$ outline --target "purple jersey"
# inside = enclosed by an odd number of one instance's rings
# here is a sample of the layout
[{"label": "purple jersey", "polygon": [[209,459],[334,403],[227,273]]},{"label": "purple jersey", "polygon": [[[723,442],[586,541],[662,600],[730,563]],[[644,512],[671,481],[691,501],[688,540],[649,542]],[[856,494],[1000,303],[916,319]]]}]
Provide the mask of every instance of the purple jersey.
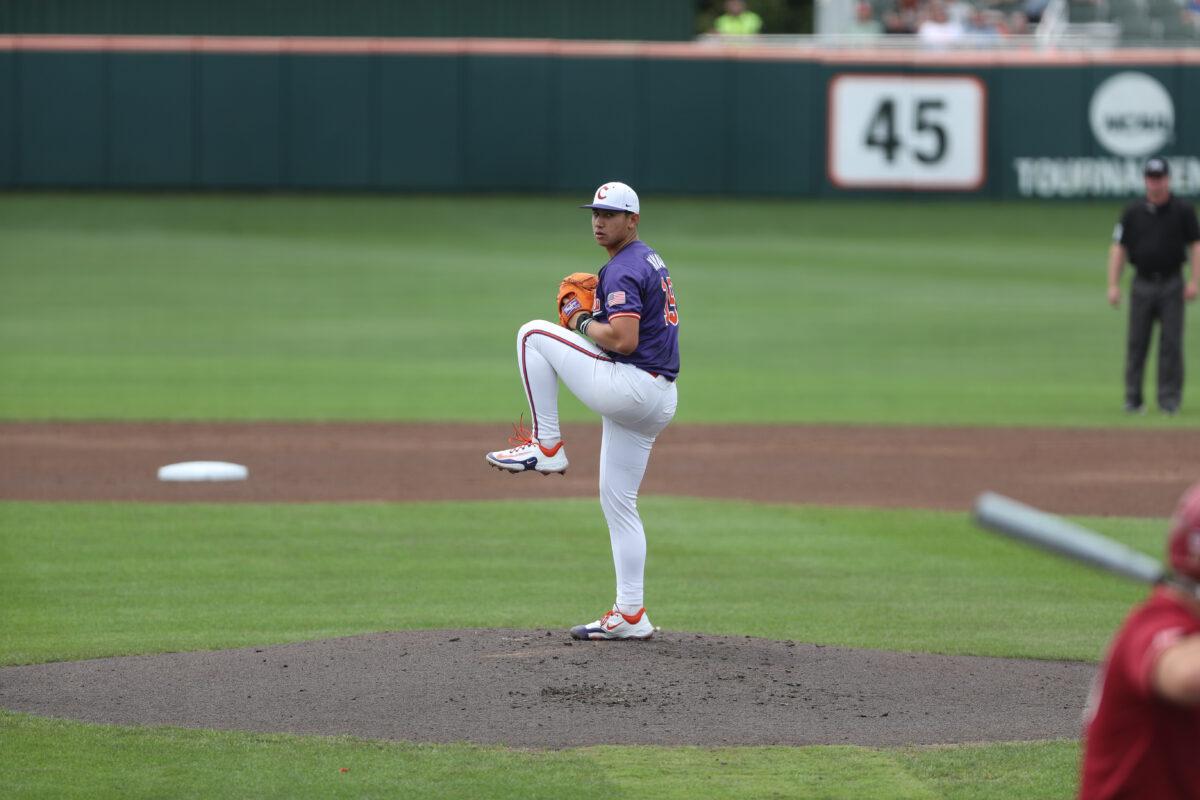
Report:
[{"label": "purple jersey", "polygon": [[629,355],[612,352],[607,353],[614,361],[632,364],[644,370],[675,379],[680,369],[678,342],[678,314],[670,276],[661,257],[641,240],[635,240],[618,252],[600,271],[593,314],[598,321],[607,322],[619,317],[636,317],[639,321],[638,347]]}]

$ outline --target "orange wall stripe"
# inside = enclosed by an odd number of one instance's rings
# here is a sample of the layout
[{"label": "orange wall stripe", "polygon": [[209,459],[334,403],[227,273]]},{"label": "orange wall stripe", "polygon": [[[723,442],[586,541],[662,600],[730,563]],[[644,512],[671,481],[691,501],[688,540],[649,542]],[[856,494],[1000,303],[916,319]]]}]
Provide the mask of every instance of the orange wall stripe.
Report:
[{"label": "orange wall stripe", "polygon": [[1052,48],[997,51],[924,52],[919,50],[823,49],[808,45],[744,45],[703,42],[669,42],[459,38],[286,37],[76,35],[0,34],[0,51],[121,52],[169,52],[342,55],[399,54],[426,55],[492,55],[621,58],[636,57],[693,60],[730,59],[760,61],[794,61],[833,64],[918,65],[924,67],[1057,66],[1145,64],[1150,65],[1200,65],[1200,48],[1136,48],[1101,51],[1060,51]]}]

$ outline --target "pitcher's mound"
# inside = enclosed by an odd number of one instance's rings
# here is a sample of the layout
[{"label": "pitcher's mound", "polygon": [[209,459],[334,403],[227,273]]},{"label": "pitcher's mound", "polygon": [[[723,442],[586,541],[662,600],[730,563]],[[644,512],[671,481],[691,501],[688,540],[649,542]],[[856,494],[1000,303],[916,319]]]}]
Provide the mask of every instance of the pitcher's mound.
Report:
[{"label": "pitcher's mound", "polygon": [[727,746],[839,744],[869,746],[1077,738],[1086,694],[1097,667],[1093,664],[870,651],[750,638],[666,631],[647,641],[580,642],[557,630],[468,629],[389,632],[310,642],[209,652],[165,654],[11,667],[0,670],[0,706],[16,711],[102,723],[338,735],[424,742],[464,742],[552,748],[606,744]]}]

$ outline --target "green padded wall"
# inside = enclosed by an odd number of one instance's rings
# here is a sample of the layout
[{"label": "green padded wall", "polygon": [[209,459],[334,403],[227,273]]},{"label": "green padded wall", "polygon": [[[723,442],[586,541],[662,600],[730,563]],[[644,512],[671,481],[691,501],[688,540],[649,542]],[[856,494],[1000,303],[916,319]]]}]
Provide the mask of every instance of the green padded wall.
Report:
[{"label": "green padded wall", "polygon": [[603,4],[572,0],[524,0],[520,4],[490,0],[438,0],[434,2],[409,3],[390,0],[7,0],[0,4],[0,33],[39,33],[179,35],[455,37],[488,37],[681,41],[693,38],[695,9],[693,0],[607,0]]},{"label": "green padded wall", "polygon": [[[1182,195],[1200,194],[1200,82],[1200,62],[1161,55],[1144,63],[1091,61],[1046,65],[956,62],[948,64],[786,58],[754,59],[685,46],[605,49],[511,45],[509,51],[453,39],[423,52],[387,47],[297,52],[276,39],[249,53],[229,47],[178,46],[171,40],[123,49],[99,38],[94,49],[27,46],[0,51],[0,187],[349,190],[570,191],[616,178],[652,192],[798,196],[884,196],[932,191],[989,198],[1110,196],[1138,192],[1138,126],[1164,131],[1149,147],[1176,160],[1174,187]],[[1108,96],[1109,139],[1094,129],[1089,107],[1114,75],[1163,98],[1145,109],[1121,92]],[[941,162],[890,172],[891,160],[925,152],[942,137],[947,165],[958,152],[971,152],[966,178],[941,179]],[[892,144],[878,182],[855,173]],[[848,99],[836,108],[833,99],[845,87]]]}]

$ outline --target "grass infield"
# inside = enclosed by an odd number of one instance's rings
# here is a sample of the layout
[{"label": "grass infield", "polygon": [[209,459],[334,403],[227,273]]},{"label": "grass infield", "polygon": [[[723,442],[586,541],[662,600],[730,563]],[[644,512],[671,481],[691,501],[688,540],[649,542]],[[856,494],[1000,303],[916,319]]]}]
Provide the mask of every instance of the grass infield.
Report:
[{"label": "grass infield", "polygon": [[[387,630],[474,627],[568,627],[596,616],[595,599],[611,592],[609,542],[595,500],[528,502],[258,505],[0,503],[0,665],[156,652],[234,648]],[[1097,661],[1108,636],[1144,588],[982,532],[962,513],[757,505],[739,502],[651,496],[638,504],[654,540],[647,568],[648,602],[662,628],[901,651]],[[1148,553],[1158,553],[1164,524],[1158,520],[1090,518],[1085,523]],[[576,520],[568,534],[551,520]]]}]

